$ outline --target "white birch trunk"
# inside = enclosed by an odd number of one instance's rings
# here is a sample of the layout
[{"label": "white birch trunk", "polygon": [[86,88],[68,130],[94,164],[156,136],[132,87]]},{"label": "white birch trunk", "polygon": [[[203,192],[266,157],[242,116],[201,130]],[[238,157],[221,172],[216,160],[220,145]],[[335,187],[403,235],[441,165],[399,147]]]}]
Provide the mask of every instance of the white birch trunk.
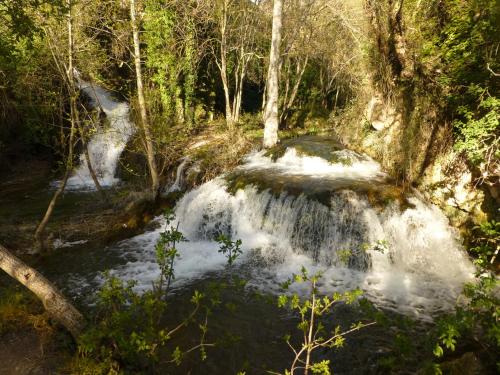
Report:
[{"label": "white birch trunk", "polygon": [[273,13],[272,35],[269,68],[267,86],[267,99],[263,119],[264,117],[264,132],[263,147],[268,148],[274,146],[278,141],[278,135],[279,119],[278,112],[279,90],[279,84],[278,80],[279,74],[280,50],[281,36],[283,0],[274,0]]}]

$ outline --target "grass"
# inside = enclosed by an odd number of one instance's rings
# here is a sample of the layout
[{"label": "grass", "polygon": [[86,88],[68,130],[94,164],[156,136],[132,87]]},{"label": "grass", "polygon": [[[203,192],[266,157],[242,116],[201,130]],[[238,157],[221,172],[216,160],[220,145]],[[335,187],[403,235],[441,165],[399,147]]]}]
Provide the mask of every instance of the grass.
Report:
[{"label": "grass", "polygon": [[0,289],[0,337],[4,334],[22,329],[34,329],[43,336],[48,336],[53,332],[53,328],[50,323],[49,318],[42,305],[32,294],[25,290],[21,286],[15,285],[8,285]]}]

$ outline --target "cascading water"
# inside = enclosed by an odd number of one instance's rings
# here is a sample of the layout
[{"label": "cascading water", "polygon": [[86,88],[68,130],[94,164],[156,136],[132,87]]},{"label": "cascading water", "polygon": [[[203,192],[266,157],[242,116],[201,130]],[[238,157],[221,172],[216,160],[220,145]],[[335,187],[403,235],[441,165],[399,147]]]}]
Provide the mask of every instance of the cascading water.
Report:
[{"label": "cascading water", "polygon": [[[93,135],[88,143],[88,148],[91,164],[102,187],[107,187],[116,184],[118,180],[115,175],[119,158],[135,129],[133,124],[129,119],[129,107],[128,103],[115,100],[110,92],[101,87],[79,80],[79,87],[90,99],[91,105],[95,108],[101,108],[104,112],[109,123],[104,129],[100,129]],[[70,190],[95,190],[95,185],[90,173],[85,156],[83,153],[80,157],[80,163],[68,180],[66,189]]]},{"label": "cascading water", "polygon": [[[220,233],[242,241],[244,253],[238,261],[242,271],[249,273],[249,285],[271,291],[304,266],[312,272],[321,270],[324,274],[319,288],[324,293],[361,287],[370,299],[381,307],[428,319],[434,314],[451,308],[464,282],[471,278],[474,270],[462,248],[455,230],[449,226],[446,217],[435,207],[425,202],[415,194],[397,199],[394,194],[384,195],[383,191],[395,189],[377,163],[367,157],[345,150],[333,151],[334,159],[341,162],[329,162],[319,157],[300,155],[295,148],[288,148],[284,154],[275,161],[261,153],[250,155],[244,164],[230,175],[214,179],[185,194],[178,203],[175,210],[180,229],[190,241],[179,245],[181,256],[175,263],[176,285],[180,287],[190,280],[224,268],[225,259],[214,240]],[[154,246],[162,227],[120,243],[115,250],[128,262],[111,271],[119,277],[139,280],[139,288],[148,288],[158,275],[155,259]],[[382,240],[383,246],[365,246],[376,242]],[[345,250],[351,250],[345,260]]]},{"label": "cascading water", "polygon": [[176,176],[174,181],[171,186],[166,189],[166,193],[170,193],[180,191],[182,190],[184,183],[184,172],[187,165],[189,164],[190,160],[188,157],[184,157],[178,167],[176,172]]}]

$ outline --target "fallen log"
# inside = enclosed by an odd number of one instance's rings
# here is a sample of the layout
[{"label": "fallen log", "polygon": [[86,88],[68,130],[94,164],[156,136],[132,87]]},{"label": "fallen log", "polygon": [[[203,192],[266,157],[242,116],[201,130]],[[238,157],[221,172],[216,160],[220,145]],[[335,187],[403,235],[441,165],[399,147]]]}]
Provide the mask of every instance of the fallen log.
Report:
[{"label": "fallen log", "polygon": [[85,321],[83,316],[63,294],[48,280],[41,274],[33,268],[26,264],[10,252],[10,251],[0,244],[0,268],[12,277],[21,283],[38,297],[51,317],[69,331],[74,338],[77,339],[85,325]]}]

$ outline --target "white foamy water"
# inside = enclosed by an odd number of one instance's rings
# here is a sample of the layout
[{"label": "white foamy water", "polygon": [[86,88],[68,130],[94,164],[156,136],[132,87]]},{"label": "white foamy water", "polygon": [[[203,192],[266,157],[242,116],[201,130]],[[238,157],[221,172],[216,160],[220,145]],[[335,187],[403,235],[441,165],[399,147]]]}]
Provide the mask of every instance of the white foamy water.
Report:
[{"label": "white foamy water", "polygon": [[185,169],[188,164],[191,160],[187,157],[185,157],[178,166],[176,172],[176,176],[174,181],[171,186],[166,189],[166,193],[176,192],[182,190],[184,185],[184,175]]},{"label": "white foamy water", "polygon": [[244,164],[240,168],[246,170],[266,170],[270,172],[285,175],[306,176],[325,179],[347,178],[355,180],[370,180],[384,178],[388,176],[381,170],[380,165],[368,156],[362,155],[346,149],[332,152],[333,156],[343,162],[335,163],[331,163],[321,157],[315,156],[300,155],[295,148],[291,147],[286,150],[283,156],[272,162],[270,158],[265,156],[265,152],[254,153],[247,157]]},{"label": "white foamy water", "polygon": [[[225,269],[225,257],[217,251],[218,245],[213,240],[221,233],[243,241],[243,254],[236,262],[250,273],[250,285],[268,291],[276,291],[279,284],[304,267],[311,272],[320,271],[325,272],[319,288],[325,293],[361,287],[368,298],[380,306],[428,320],[434,313],[451,309],[465,281],[470,280],[474,270],[461,246],[456,231],[450,227],[446,218],[438,209],[414,196],[409,198],[408,208],[402,209],[397,202],[388,203],[385,207],[372,207],[364,194],[346,188],[331,192],[328,206],[304,195],[279,194],[249,186],[239,190],[233,195],[227,191],[226,181],[220,177],[189,192],[178,202],[175,211],[180,229],[190,241],[179,245],[181,256],[175,263],[176,285],[180,287],[194,278],[199,278],[210,272]],[[317,166],[311,157],[301,157],[291,150],[275,163],[260,154],[252,155],[242,168],[277,170],[282,174],[316,175],[323,173],[331,179],[333,174],[344,178],[348,173],[352,178],[367,179],[383,174],[374,161],[362,158],[349,165],[334,165],[320,159]],[[162,227],[122,242],[117,247],[117,252],[129,262],[113,270],[115,275],[128,279],[138,279],[140,288],[149,288],[158,275],[158,269],[155,263],[154,246]],[[385,240],[388,248],[383,253],[373,249],[361,250],[365,244],[372,244],[379,240]],[[347,249],[354,252],[347,262],[341,261],[340,252]]]},{"label": "white foamy water", "polygon": [[[79,87],[90,99],[91,105],[95,108],[102,108],[109,123],[105,128],[99,128],[92,136],[88,143],[88,148],[91,164],[102,187],[108,187],[117,183],[120,180],[115,176],[119,158],[125,147],[128,141],[135,131],[135,127],[129,118],[129,105],[125,102],[120,102],[113,98],[112,94],[103,88],[84,81],[79,81]],[[83,152],[80,156],[80,163],[68,180],[67,185],[67,190],[95,190],[95,185],[90,173],[85,156]]]}]

